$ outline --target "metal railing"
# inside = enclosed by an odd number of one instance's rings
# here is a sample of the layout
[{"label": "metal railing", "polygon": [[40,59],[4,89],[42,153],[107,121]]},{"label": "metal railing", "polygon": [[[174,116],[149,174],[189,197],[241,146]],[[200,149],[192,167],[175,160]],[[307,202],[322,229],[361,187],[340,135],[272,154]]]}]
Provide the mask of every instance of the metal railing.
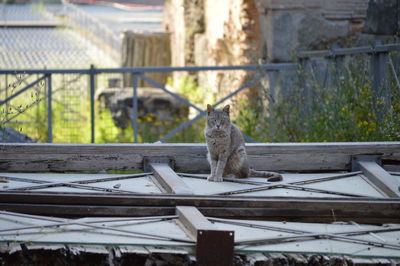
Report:
[{"label": "metal railing", "polygon": [[[9,104],[14,98],[25,93],[40,83],[45,82],[46,86],[47,112],[47,142],[53,142],[53,106],[55,89],[53,85],[54,81],[53,76],[60,74],[78,75],[77,79],[85,76],[89,88],[90,104],[90,142],[94,143],[96,139],[95,132],[95,102],[96,80],[100,74],[121,74],[128,73],[132,74],[132,113],[130,117],[132,124],[134,142],[139,142],[138,133],[138,80],[142,79],[152,86],[161,90],[170,95],[187,106],[194,109],[197,113],[192,119],[184,122],[163,136],[159,141],[164,142],[182,130],[205,116],[206,111],[169,89],[163,84],[157,82],[148,77],[145,73],[158,72],[186,72],[193,73],[201,71],[230,71],[239,70],[256,72],[251,79],[244,82],[241,86],[215,102],[214,106],[218,106],[247,88],[266,78],[268,79],[268,107],[271,126],[270,130],[274,131],[273,111],[274,104],[283,100],[276,98],[278,94],[290,93],[290,88],[284,88],[277,82],[279,74],[285,81],[288,76],[281,75],[282,71],[303,69],[303,72],[312,72],[315,57],[333,61],[338,68],[346,68],[345,57],[362,54],[368,56],[372,86],[375,91],[377,97],[384,99],[387,107],[391,105],[391,94],[393,89],[389,85],[389,73],[393,78],[396,89],[400,90],[400,86],[398,74],[399,62],[394,63],[389,52],[400,51],[400,44],[394,44],[384,45],[376,42],[373,46],[350,48],[334,48],[330,50],[305,52],[298,53],[299,63],[250,65],[240,66],[215,66],[193,67],[152,67],[130,68],[97,68],[93,66],[88,69],[54,69],[34,70],[30,69],[20,70],[0,70],[0,75],[9,76],[24,75],[31,77],[37,76],[34,80],[25,83],[23,88],[6,95],[0,102],[0,107]],[[305,109],[312,100],[312,88],[305,86],[301,88],[307,96],[304,103]],[[294,71],[297,79],[302,80],[300,71]],[[327,81],[328,68],[322,80]],[[245,136],[246,140],[255,142],[252,138]],[[3,90],[0,85],[0,97]],[[293,83],[289,86],[298,86]]]},{"label": "metal railing", "polygon": [[[93,66],[88,69],[58,69],[30,70],[0,70],[0,75],[39,75],[39,77],[3,100],[0,101],[0,107],[8,103],[13,99],[31,89],[36,85],[45,80],[47,88],[47,142],[53,142],[53,112],[52,108],[53,94],[52,76],[59,74],[75,74],[88,76],[90,91],[90,112],[91,134],[91,142],[94,143],[96,139],[95,132],[95,104],[96,76],[102,74],[113,74],[132,73],[132,88],[133,92],[132,103],[133,109],[131,117],[133,128],[134,142],[138,143],[138,80],[142,79],[156,88],[158,88],[184,104],[196,110],[199,113],[193,118],[184,122],[162,137],[159,141],[164,142],[182,130],[205,116],[206,111],[192,103],[183,97],[148,77],[144,73],[157,72],[187,72],[210,71],[231,71],[236,70],[255,71],[257,72],[252,79],[247,81],[239,87],[214,103],[213,106],[217,106],[226,101],[245,89],[250,87],[259,81],[267,74],[284,70],[296,69],[296,64],[267,64],[263,65],[225,66],[184,67],[152,67],[130,68],[96,68]],[[256,142],[252,138],[245,136],[246,140],[252,142]]]},{"label": "metal railing", "polygon": [[373,77],[373,88],[376,89],[388,86],[388,75],[390,70],[394,75],[396,83],[398,89],[400,89],[400,84],[398,76],[394,67],[394,65],[389,53],[393,51],[400,51],[400,43],[390,44],[384,44],[378,40],[373,42],[373,44],[369,46],[365,46],[350,48],[341,48],[337,46],[332,46],[331,50],[305,51],[301,51],[297,54],[300,61],[305,60],[312,60],[313,58],[322,57],[331,60],[335,60],[337,64],[342,64],[343,59],[347,56],[353,56],[359,54],[366,54],[371,56],[371,73]]},{"label": "metal railing", "polygon": [[[349,48],[342,48],[337,45],[332,46],[330,50],[306,51],[300,51],[298,54],[298,60],[301,67],[305,72],[311,72],[314,80],[319,80],[319,86],[325,88],[329,87],[329,80],[332,80],[332,73],[334,73],[336,79],[345,79],[346,74],[350,72],[349,67],[351,60],[355,61],[355,58],[363,58],[363,63],[360,62],[358,71],[370,81],[372,91],[377,102],[379,101],[383,102],[378,115],[383,119],[385,113],[389,113],[391,109],[392,103],[393,90],[396,89],[400,91],[400,83],[398,73],[400,70],[400,43],[384,44],[377,39],[372,45]],[[307,100],[307,104],[310,105],[313,92],[312,86],[307,86],[303,79],[303,92]],[[310,109],[309,106],[305,106],[305,109]],[[329,70],[329,65],[334,66]],[[304,110],[306,115],[309,110]]]}]

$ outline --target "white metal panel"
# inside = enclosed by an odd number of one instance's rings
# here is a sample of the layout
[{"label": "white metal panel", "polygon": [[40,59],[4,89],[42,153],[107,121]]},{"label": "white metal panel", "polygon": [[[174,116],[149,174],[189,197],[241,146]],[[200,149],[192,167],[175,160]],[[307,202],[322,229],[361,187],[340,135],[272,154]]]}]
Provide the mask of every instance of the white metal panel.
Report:
[{"label": "white metal panel", "polygon": [[321,193],[296,190],[280,188],[279,188],[267,190],[262,191],[252,192],[238,194],[237,196],[252,196],[279,197],[307,197],[322,198],[326,197],[341,198],[346,196],[338,195]]},{"label": "white metal panel", "polygon": [[[104,218],[94,218],[80,219],[73,221],[82,223],[100,220],[105,222],[97,224],[89,223],[92,225],[100,226],[105,228],[92,228],[77,224],[63,225],[51,227],[40,227],[40,225],[47,225],[52,223],[36,219],[16,218],[12,218],[14,222],[7,221],[9,217],[6,215],[0,215],[0,220],[1,230],[19,228],[37,224],[39,228],[14,230],[5,232],[0,232],[0,242],[24,242],[61,244],[89,244],[126,245],[149,245],[172,246],[191,246],[191,244],[170,240],[157,239],[153,237],[139,235],[134,233],[130,234],[106,229],[105,227],[122,230],[157,235],[174,238],[185,239],[190,242],[190,239],[175,222],[174,220],[160,221],[149,221],[146,223],[142,221],[106,222]],[[21,226],[19,219],[24,220],[24,225]],[[62,220],[67,222],[69,220]]]},{"label": "white metal panel", "polygon": [[199,179],[193,178],[183,177],[184,182],[193,190],[195,194],[203,195],[207,195],[226,192],[242,189],[253,188],[258,187],[255,185],[251,185],[238,183],[228,182],[210,182],[204,179]]},{"label": "white metal panel", "polygon": [[276,243],[263,245],[243,246],[236,248],[236,252],[251,253],[269,252],[274,253],[289,253],[312,254],[332,254],[354,256],[373,257],[377,257],[400,258],[400,254],[399,250],[375,247],[372,247],[367,245],[328,239],[321,239],[317,240],[300,241],[285,243]]},{"label": "white metal panel", "polygon": [[386,197],[383,195],[363,179],[362,175],[357,175],[355,176],[348,177],[335,180],[327,181],[311,184],[302,185],[305,187],[329,190],[339,192],[350,193],[354,193],[366,196],[367,197],[377,197],[381,198]]},{"label": "white metal panel", "polygon": [[[245,220],[222,219],[210,218],[218,230],[231,230],[235,231],[236,253],[260,253],[264,252],[314,254],[335,254],[355,256],[377,257],[400,258],[400,225],[395,224],[382,226],[355,224],[345,224],[301,223]],[[14,243],[24,242],[36,244],[60,244],[138,246],[154,246],[193,247],[195,243],[190,243],[191,239],[177,223],[175,217],[113,218],[85,218],[73,220],[50,217],[21,215],[13,213],[1,212],[0,217],[0,243]],[[347,234],[361,231],[358,235],[347,235]],[[392,232],[378,232],[377,230],[388,230]],[[36,228],[26,228],[26,226],[36,226]],[[145,233],[153,236],[138,235]],[[88,227],[95,224],[96,228]],[[54,225],[49,228],[45,225]],[[375,229],[373,233],[367,232]],[[62,223],[55,227],[56,223]],[[348,238],[341,240],[343,236]],[[246,239],[249,242],[243,243]]]},{"label": "white metal panel", "polygon": [[[302,174],[284,173],[282,182],[267,182],[265,178],[230,179],[223,182],[210,182],[206,180],[206,175],[199,175],[191,177],[183,176],[182,179],[189,188],[197,195],[209,195],[225,193],[226,195],[247,196],[266,196],[271,197],[275,196],[298,197],[313,197],[318,198],[331,197],[352,197],[356,196],[377,197],[384,197],[380,192],[363,177],[363,175],[357,174],[353,176],[342,177],[337,173]],[[60,185],[47,188],[35,188],[30,190],[35,191],[74,192],[108,192],[107,190],[114,192],[150,193],[163,193],[149,175],[137,176],[113,174],[53,174],[47,173],[43,174],[11,173],[0,173],[0,176],[36,180],[44,182],[71,183],[82,185],[73,187]],[[9,180],[9,182],[0,184],[0,190],[14,189],[40,185],[37,183],[24,181]],[[280,185],[284,186],[260,189],[261,186],[269,186]],[[105,179],[103,178],[114,179],[104,181],[100,180],[95,182],[96,179]],[[327,180],[318,180],[322,178],[331,178],[335,179]],[[283,187],[289,185],[290,187]]]}]

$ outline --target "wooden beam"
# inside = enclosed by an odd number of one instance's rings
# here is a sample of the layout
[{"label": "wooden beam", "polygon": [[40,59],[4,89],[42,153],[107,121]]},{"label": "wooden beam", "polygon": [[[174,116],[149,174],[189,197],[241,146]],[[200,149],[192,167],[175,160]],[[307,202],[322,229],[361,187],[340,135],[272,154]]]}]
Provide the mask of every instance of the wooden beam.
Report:
[{"label": "wooden beam", "polygon": [[[203,173],[209,172],[209,165],[206,159],[206,144],[36,144],[11,144],[1,143],[0,148],[0,171],[16,172],[81,171],[92,171],[97,172],[107,170],[143,170],[143,158],[158,156],[175,159],[175,171]],[[352,156],[358,154],[381,154],[384,159],[390,161],[392,165],[400,164],[400,142],[369,142],[364,143],[268,143],[246,144],[246,148],[252,167],[258,170],[274,170],[302,172],[307,171],[335,171],[350,170],[351,166]]]},{"label": "wooden beam", "polygon": [[397,198],[400,197],[400,183],[399,179],[394,177],[384,170],[378,163],[379,157],[375,156],[365,155],[359,155],[354,158],[353,166],[353,170],[361,170],[364,176],[366,176],[370,182],[389,197],[393,197]]},{"label": "wooden beam", "polygon": [[177,175],[168,164],[162,163],[150,163],[150,166],[153,170],[153,174],[162,187],[169,193],[178,194],[193,194],[193,192],[186,184],[182,179],[182,178]]},{"label": "wooden beam", "polygon": [[38,193],[26,192],[22,193],[0,192],[0,210],[55,216],[81,217],[88,216],[142,216],[175,215],[175,206],[196,206],[201,213],[206,216],[246,219],[256,218],[263,220],[277,220],[315,222],[350,221],[378,223],[400,222],[400,199],[359,198],[355,199],[337,198],[323,199],[271,197],[225,197],[182,195],[141,195],[129,194],[125,195],[86,193],[56,193],[46,192]]},{"label": "wooden beam", "polygon": [[357,209],[361,211],[375,210],[390,211],[400,211],[400,199],[394,198],[321,198],[297,197],[269,197],[247,196],[231,196],[227,197],[203,195],[186,195],[144,194],[116,194],[89,192],[91,193],[65,192],[36,192],[0,191],[0,203],[19,203],[23,204],[27,203],[44,204],[68,204],[75,205],[84,204],[88,205],[131,206],[184,206],[217,207],[266,208],[285,208],[290,207],[302,209],[302,208],[319,209]]},{"label": "wooden beam", "polygon": [[[379,210],[371,211],[358,211],[354,208],[346,209],[314,209],[276,208],[235,208],[231,207],[227,208],[219,207],[197,207],[205,216],[213,217],[237,219],[253,219],[273,221],[310,222],[334,222],[339,221],[348,222],[353,221],[361,223],[400,223],[399,210],[395,211],[383,211]],[[80,205],[68,205],[30,204],[0,203],[0,210],[30,214],[63,217],[138,217],[175,215],[175,206],[131,206],[102,206]]]},{"label": "wooden beam", "polygon": [[176,213],[180,222],[189,232],[192,238],[196,240],[196,253],[197,265],[224,265],[231,266],[233,262],[234,244],[234,231],[219,230],[210,222],[203,215],[196,207],[190,206],[176,206]]},{"label": "wooden beam", "polygon": [[76,205],[72,205],[62,204],[58,205],[44,204],[24,204],[0,203],[0,210],[29,214],[50,216],[67,217],[130,217],[128,216],[137,217],[155,216],[164,215],[174,215],[175,209],[174,207],[164,207],[160,206],[152,207],[147,206],[145,207],[136,206],[132,207],[126,206],[111,206],[103,205],[105,206]]},{"label": "wooden beam", "polygon": [[176,213],[178,216],[178,218],[181,223],[188,231],[189,232],[192,239],[196,240],[197,236],[198,230],[216,230],[216,229],[212,223],[205,217],[204,217],[196,207],[188,206],[177,206],[176,209]]}]

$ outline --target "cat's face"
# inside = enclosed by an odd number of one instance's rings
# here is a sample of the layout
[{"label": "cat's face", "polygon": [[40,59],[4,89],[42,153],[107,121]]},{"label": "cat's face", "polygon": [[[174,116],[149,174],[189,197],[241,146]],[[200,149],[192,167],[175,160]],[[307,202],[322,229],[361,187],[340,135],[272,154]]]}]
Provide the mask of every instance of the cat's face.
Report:
[{"label": "cat's face", "polygon": [[230,128],[230,124],[229,105],[226,106],[222,109],[215,109],[209,105],[207,105],[207,127],[213,131],[225,131]]}]

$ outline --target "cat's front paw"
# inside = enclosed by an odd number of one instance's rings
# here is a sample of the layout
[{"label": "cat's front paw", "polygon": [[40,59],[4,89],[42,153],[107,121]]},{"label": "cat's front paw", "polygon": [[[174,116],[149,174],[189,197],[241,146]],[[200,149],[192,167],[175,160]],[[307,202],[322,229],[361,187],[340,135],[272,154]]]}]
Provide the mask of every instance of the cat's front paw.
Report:
[{"label": "cat's front paw", "polygon": [[277,173],[272,173],[270,177],[267,178],[267,181],[271,182],[275,182],[282,181],[283,179],[282,175],[281,175]]},{"label": "cat's front paw", "polygon": [[214,175],[210,175],[209,177],[208,175],[207,181],[216,182],[223,182],[223,180],[222,176],[220,177]]}]

